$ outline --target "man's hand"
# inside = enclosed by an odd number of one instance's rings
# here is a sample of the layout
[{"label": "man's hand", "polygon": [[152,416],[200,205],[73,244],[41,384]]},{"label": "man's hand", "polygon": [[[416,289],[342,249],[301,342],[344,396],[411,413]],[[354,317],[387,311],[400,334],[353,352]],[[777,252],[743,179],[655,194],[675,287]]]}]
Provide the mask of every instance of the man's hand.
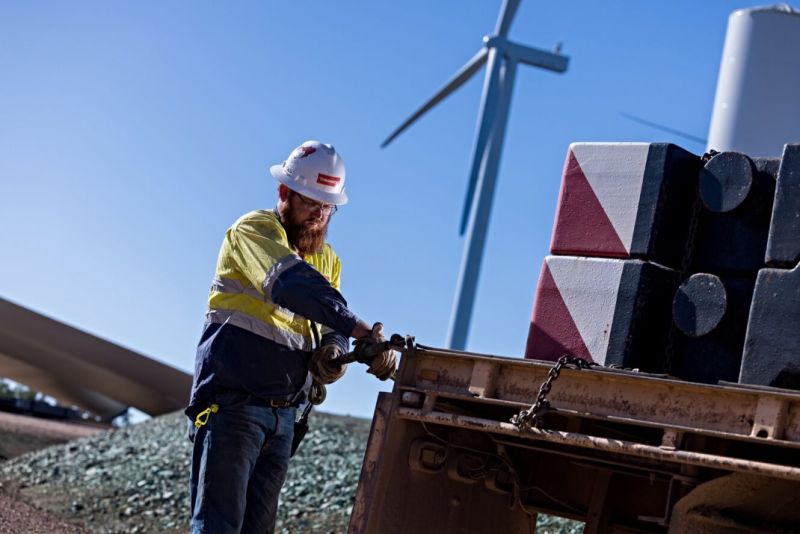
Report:
[{"label": "man's hand", "polygon": [[[372,361],[369,367],[368,372],[374,375],[381,380],[386,380],[395,374],[396,368],[396,352],[390,349],[378,354]],[[369,337],[373,343],[381,343],[386,341],[383,331],[383,327],[382,323],[375,323],[372,328]]]},{"label": "man's hand", "polygon": [[320,384],[329,384],[335,382],[343,376],[346,370],[347,364],[338,362],[335,359],[343,353],[338,345],[330,344],[328,345],[323,345],[314,352],[311,360],[310,371]]},{"label": "man's hand", "polygon": [[363,338],[371,336],[372,331],[372,327],[364,321],[359,319],[354,327],[350,337],[357,339]]}]

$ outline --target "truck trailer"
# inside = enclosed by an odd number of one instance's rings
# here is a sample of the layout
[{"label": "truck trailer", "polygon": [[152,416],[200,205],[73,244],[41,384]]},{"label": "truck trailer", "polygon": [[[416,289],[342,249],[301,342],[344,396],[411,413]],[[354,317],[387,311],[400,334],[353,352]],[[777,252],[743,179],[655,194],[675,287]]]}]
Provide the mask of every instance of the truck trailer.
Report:
[{"label": "truck trailer", "polygon": [[434,533],[535,532],[538,513],[585,521],[585,532],[800,532],[800,244],[800,144],[786,144],[781,158],[751,158],[735,151],[694,155],[675,145],[654,143],[577,143],[570,146],[565,163],[551,247],[540,274],[524,358],[510,358],[428,347],[407,337],[393,391],[378,398],[349,528],[351,533],[430,532]]}]

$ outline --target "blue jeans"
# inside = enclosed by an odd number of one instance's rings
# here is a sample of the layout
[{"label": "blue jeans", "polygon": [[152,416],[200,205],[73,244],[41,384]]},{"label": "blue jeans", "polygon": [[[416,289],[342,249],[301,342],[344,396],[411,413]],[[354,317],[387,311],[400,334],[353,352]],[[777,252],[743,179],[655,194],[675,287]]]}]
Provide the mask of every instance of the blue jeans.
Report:
[{"label": "blue jeans", "polygon": [[207,424],[196,430],[190,425],[190,437],[194,433],[190,489],[191,515],[191,530],[192,534],[257,533],[274,532],[279,492],[285,480],[291,449],[296,411],[296,407],[276,408],[266,406],[246,394],[232,394],[219,395],[215,402],[219,407],[218,412],[210,414]]}]

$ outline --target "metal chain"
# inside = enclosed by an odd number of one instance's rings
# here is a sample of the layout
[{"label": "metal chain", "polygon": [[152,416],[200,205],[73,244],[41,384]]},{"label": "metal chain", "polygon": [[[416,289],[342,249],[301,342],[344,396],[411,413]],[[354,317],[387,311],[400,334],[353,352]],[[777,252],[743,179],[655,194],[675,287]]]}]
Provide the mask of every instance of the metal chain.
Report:
[{"label": "metal chain", "polygon": [[698,195],[694,202],[687,238],[686,245],[684,249],[684,255],[680,268],[681,276],[685,276],[688,272],[692,262],[696,235],[699,224],[700,215],[702,203]]},{"label": "metal chain", "polygon": [[[693,252],[695,244],[695,240],[702,208],[702,203],[699,192],[699,175],[698,178],[698,190],[696,195],[691,218],[683,261],[681,267],[681,273],[684,277],[688,272],[693,256]],[[720,153],[715,150],[708,150],[701,158],[704,167],[712,158]]]},{"label": "metal chain", "polygon": [[[699,182],[693,206],[684,254],[681,265],[681,276],[684,277],[688,272],[691,264],[695,242],[702,206],[702,202],[699,193]],[[704,166],[715,156],[720,152],[711,149],[710,151],[701,156],[701,161]]]},{"label": "metal chain", "polygon": [[534,428],[540,428],[542,417],[550,408],[550,403],[547,397],[555,380],[559,377],[562,368],[568,365],[573,365],[580,369],[588,369],[599,365],[579,357],[566,354],[561,356],[549,371],[547,377],[541,385],[538,392],[536,401],[529,409],[521,411],[511,418],[511,423],[521,429]]},{"label": "metal chain", "polygon": [[[694,201],[686,243],[680,267],[679,276],[679,283],[683,283],[687,276],[693,259],[693,254],[697,230],[700,217],[701,207],[701,201],[698,193]],[[667,336],[665,352],[664,372],[668,374],[672,373],[672,365],[674,357],[674,343],[675,337],[678,333],[675,325],[672,321]],[[704,158],[708,155],[707,153]]]},{"label": "metal chain", "polygon": [[[702,209],[702,203],[699,193],[699,173],[701,169],[698,173],[698,188],[695,195],[683,256],[681,261],[679,278],[681,283],[685,280],[691,266],[699,222]],[[667,341],[665,349],[665,359],[664,372],[671,375],[674,356],[674,339],[678,332],[673,322],[667,336]],[[715,150],[710,150],[702,155],[700,159],[703,167],[715,156],[720,153]]]}]

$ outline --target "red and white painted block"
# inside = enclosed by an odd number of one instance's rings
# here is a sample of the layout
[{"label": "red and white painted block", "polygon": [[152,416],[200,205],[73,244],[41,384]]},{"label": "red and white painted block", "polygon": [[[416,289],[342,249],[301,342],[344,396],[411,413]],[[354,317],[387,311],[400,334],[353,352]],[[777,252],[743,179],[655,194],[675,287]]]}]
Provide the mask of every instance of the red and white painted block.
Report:
[{"label": "red and white painted block", "polygon": [[700,158],[674,145],[651,143],[572,143],[569,148],[563,171],[561,189],[551,243],[551,253],[561,255],[651,259],[670,266],[679,266],[688,234],[688,224],[696,196]]},{"label": "red and white painted block", "polygon": [[662,266],[644,261],[573,257],[548,256],[544,262],[537,289],[526,349],[525,358],[555,361],[565,353],[605,365],[615,364],[627,367],[638,367],[657,372],[662,367],[666,335],[669,331],[672,296],[678,284],[678,273]]}]

